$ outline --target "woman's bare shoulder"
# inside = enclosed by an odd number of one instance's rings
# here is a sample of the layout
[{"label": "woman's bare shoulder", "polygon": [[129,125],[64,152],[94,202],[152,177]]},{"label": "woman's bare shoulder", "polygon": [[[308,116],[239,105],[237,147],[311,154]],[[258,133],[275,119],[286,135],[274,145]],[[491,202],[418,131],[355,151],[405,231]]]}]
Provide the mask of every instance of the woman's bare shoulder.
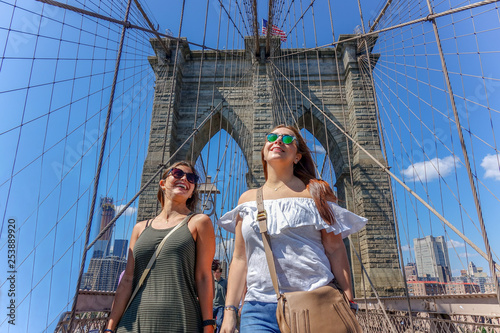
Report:
[{"label": "woman's bare shoulder", "polygon": [[150,219],[146,220],[144,220],[136,223],[136,226],[135,224],[134,229],[142,230],[146,227],[148,222],[152,220]]},{"label": "woman's bare shoulder", "polygon": [[242,204],[248,202],[255,201],[256,199],[257,189],[252,189],[248,190],[241,195],[239,199],[238,204]]},{"label": "woman's bare shoulder", "polygon": [[147,224],[149,220],[145,220],[136,223],[133,229],[131,237],[131,241],[134,240],[136,240],[145,229]]},{"label": "woman's bare shoulder", "polygon": [[196,224],[208,224],[212,225],[212,222],[209,216],[205,214],[201,213],[197,213],[199,214],[195,214],[191,219],[191,223],[192,222]]}]

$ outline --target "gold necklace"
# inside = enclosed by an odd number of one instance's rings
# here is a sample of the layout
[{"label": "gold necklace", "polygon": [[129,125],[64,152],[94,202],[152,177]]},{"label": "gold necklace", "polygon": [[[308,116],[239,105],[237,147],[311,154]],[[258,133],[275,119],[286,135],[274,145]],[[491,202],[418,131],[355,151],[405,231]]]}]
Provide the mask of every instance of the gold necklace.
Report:
[{"label": "gold necklace", "polygon": [[169,222],[175,221],[181,214],[178,214],[174,216],[169,218],[166,218],[164,223],[165,223],[166,226],[168,226]]},{"label": "gold necklace", "polygon": [[283,182],[281,185],[275,188],[272,187],[266,183],[265,184],[266,186],[272,189],[274,189],[274,191],[276,191],[286,184],[286,183]]}]

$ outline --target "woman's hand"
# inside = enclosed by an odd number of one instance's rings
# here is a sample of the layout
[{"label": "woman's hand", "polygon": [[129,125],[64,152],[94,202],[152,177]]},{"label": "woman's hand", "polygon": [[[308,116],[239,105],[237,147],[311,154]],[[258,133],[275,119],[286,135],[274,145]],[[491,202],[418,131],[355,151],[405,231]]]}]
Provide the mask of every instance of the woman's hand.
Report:
[{"label": "woman's hand", "polygon": [[231,310],[226,310],[225,309],[223,322],[221,326],[220,333],[234,333],[237,323],[237,314],[235,311]]}]

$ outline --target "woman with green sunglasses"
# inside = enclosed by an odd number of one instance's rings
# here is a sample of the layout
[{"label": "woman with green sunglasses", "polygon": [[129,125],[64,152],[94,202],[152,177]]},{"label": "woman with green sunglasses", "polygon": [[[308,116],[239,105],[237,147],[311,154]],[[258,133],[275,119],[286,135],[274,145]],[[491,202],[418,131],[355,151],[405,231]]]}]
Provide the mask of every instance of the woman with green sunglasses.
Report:
[{"label": "woman with green sunglasses", "polygon": [[[342,239],[364,227],[367,220],[340,207],[335,203],[336,198],[328,183],[316,178],[315,166],[309,150],[299,131],[295,127],[280,125],[270,131],[261,152],[265,181],[263,188],[264,205],[267,216],[267,226],[276,265],[276,269],[281,293],[287,292],[312,290],[326,285],[335,278],[351,302],[353,297],[347,253]],[[276,295],[272,284],[257,220],[256,188],[242,194],[236,208],[222,216],[217,223],[227,230],[235,233],[235,245],[229,273],[226,301],[226,311],[221,331],[225,333],[234,332],[236,324],[236,311],[246,284],[247,289],[241,314],[240,332],[280,332],[276,318]]]}]

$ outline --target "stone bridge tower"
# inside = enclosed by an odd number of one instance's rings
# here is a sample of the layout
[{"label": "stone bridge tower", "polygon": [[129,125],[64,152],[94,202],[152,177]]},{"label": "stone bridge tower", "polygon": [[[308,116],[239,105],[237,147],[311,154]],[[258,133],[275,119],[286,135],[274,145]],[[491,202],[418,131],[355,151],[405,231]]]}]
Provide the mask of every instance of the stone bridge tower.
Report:
[{"label": "stone bridge tower", "polygon": [[[230,133],[243,152],[248,164],[247,184],[252,189],[265,182],[259,154],[267,131],[284,120],[273,119],[272,109],[276,103],[273,93],[272,66],[263,56],[255,57],[248,46],[254,43],[253,38],[245,38],[246,50],[231,51],[232,56],[223,61],[214,51],[191,51],[187,42],[182,42],[176,51],[176,42],[166,40],[169,52],[165,52],[157,40],[150,40],[156,53],[148,59],[156,75],[156,84],[148,154],[144,166],[142,178],[143,183],[153,175],[162,161],[166,161],[177,151],[172,160],[189,159],[195,161],[205,145],[221,128]],[[376,164],[354,145],[349,146],[352,165],[352,182],[350,178],[347,143],[342,133],[305,99],[291,99],[289,106],[295,113],[296,120],[300,127],[314,133],[325,149],[329,150],[337,181],[335,185],[341,202],[345,202],[348,209],[369,219],[368,226],[345,242],[351,261],[356,297],[364,297],[360,263],[348,242],[356,249],[378,293],[385,296],[402,294],[403,282],[399,264],[388,176]],[[336,50],[331,48],[305,52],[293,59],[300,62],[293,79],[307,96],[374,156],[385,165],[380,146],[373,94],[364,84],[358,62],[357,41],[340,43]],[[149,187],[139,198],[138,220],[143,220],[155,215],[158,208],[156,197],[157,185]],[[189,144],[181,145],[201,123],[204,123]],[[366,296],[373,295],[369,282],[365,281]],[[288,119],[288,124],[294,124],[293,119]],[[177,66],[174,65],[177,51]],[[341,40],[352,36],[344,35]],[[200,65],[203,69],[200,77]]]}]

